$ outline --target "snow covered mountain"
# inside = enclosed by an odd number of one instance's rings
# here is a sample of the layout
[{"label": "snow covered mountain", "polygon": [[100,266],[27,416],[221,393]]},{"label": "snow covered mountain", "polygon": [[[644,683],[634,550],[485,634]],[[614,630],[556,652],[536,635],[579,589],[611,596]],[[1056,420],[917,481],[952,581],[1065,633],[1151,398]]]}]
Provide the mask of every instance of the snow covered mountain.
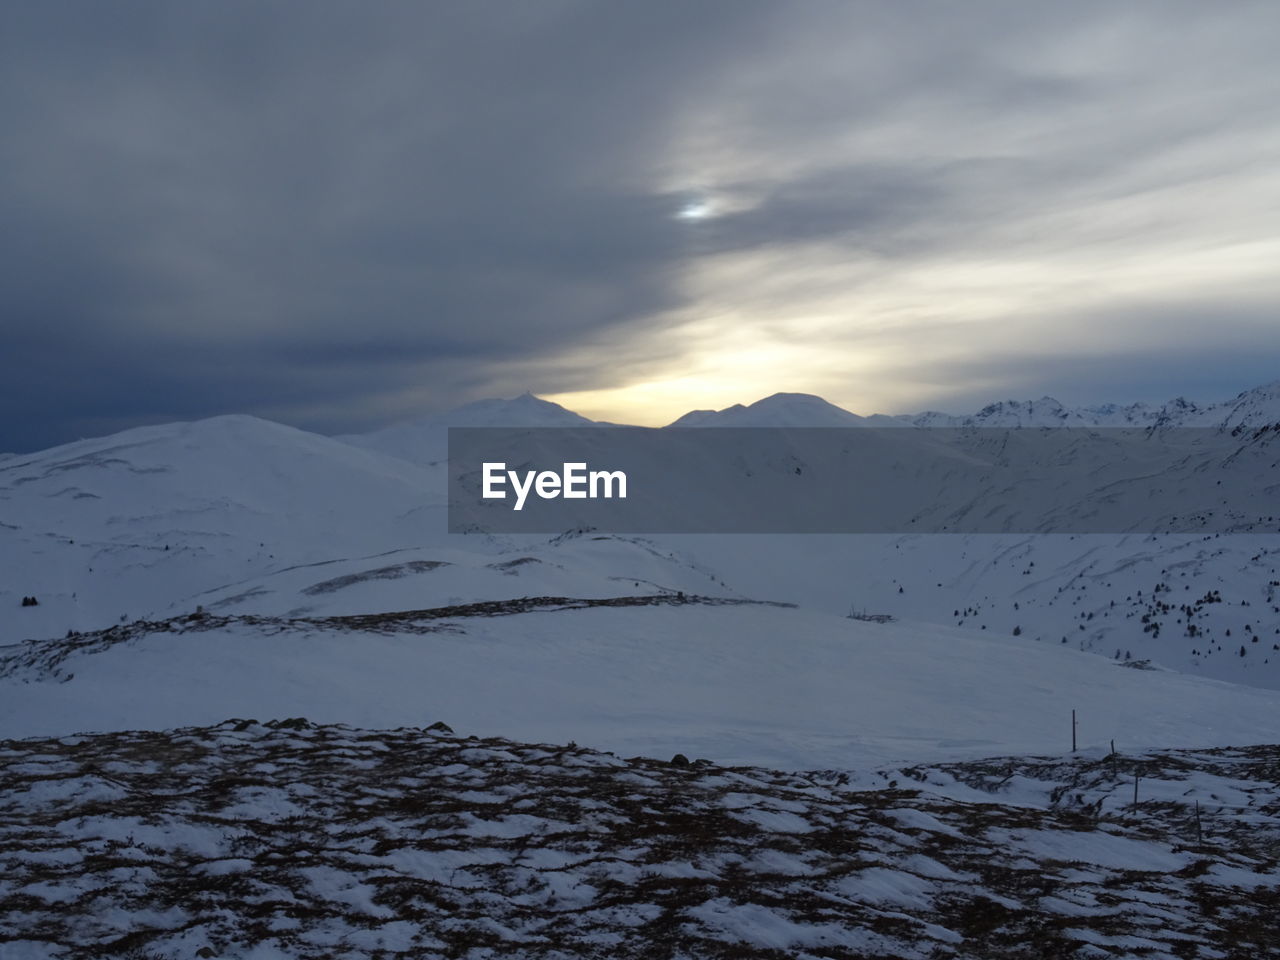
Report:
[{"label": "snow covered mountain", "polygon": [[450,427],[570,427],[593,426],[597,423],[558,405],[526,393],[513,399],[488,399],[467,404],[442,414],[399,423],[368,433],[341,436],[337,438],[357,446],[421,464],[435,464],[447,457],[446,431]]},{"label": "snow covered mountain", "polygon": [[[668,425],[674,427],[848,427],[852,426],[1003,427],[1084,426],[1133,427],[1256,427],[1280,421],[1280,380],[1245,391],[1230,400],[1202,405],[1180,397],[1158,406],[1141,403],[1068,407],[1051,397],[1025,401],[1009,400],[995,402],[972,414],[952,414],[930,411],[914,414],[855,414],[813,394],[777,393],[746,405],[739,403],[720,410],[691,410]],[[441,414],[395,424],[369,433],[344,435],[336,439],[423,463],[422,447],[434,447],[447,427],[569,427],[599,424],[561,406],[527,393],[515,398],[480,400]]]},{"label": "snow covered mountain", "polygon": [[[245,416],[144,428],[0,461],[0,627],[7,641],[56,636],[144,616],[172,615],[196,604],[242,613],[357,612],[359,608],[400,609],[527,594],[594,596],[655,588],[704,592],[717,581],[733,595],[790,599],[836,614],[857,603],[911,619],[1051,639],[1111,656],[1129,654],[1210,676],[1280,687],[1280,650],[1276,650],[1273,546],[1267,537],[1095,538],[981,537],[827,538],[659,538],[648,544],[608,537],[584,553],[576,542],[549,546],[548,538],[449,537],[445,532],[444,473],[437,460],[447,425],[589,426],[592,421],[529,395],[506,401],[483,401],[442,416],[345,440],[327,438]],[[1052,401],[996,405],[959,422],[967,425],[1065,423],[1203,424],[1229,428],[1280,421],[1279,381],[1209,406],[1176,401],[1156,410],[1108,407],[1069,411]],[[861,418],[812,396],[785,394],[724,411],[688,413],[677,425],[866,425],[890,418]],[[1208,466],[1192,463],[1185,482],[1200,482]],[[354,585],[325,593],[317,584],[344,579]]]},{"label": "snow covered mountain", "polygon": [[[1204,418],[1212,425],[1219,425],[1231,429],[1238,427],[1257,427],[1265,424],[1280,422],[1280,379],[1250,390],[1244,391],[1232,400],[1216,405],[1204,414]],[[1219,412],[1225,412],[1220,424],[1211,424]]]},{"label": "snow covered mountain", "polygon": [[719,411],[697,410],[685,414],[671,423],[671,427],[846,427],[868,425],[893,425],[893,419],[880,416],[862,417],[836,406],[817,396],[795,393],[778,393],[746,406],[737,404]]},{"label": "snow covered mountain", "polygon": [[[480,402],[427,421],[340,441],[245,416],[144,428],[0,461],[0,643],[52,637],[137,618],[170,616],[201,605],[231,614],[348,614],[544,594],[588,597],[659,590],[792,600],[833,615],[857,606],[915,620],[1055,642],[1113,657],[1145,659],[1200,675],[1280,689],[1280,661],[1273,543],[1269,537],[871,537],[709,537],[607,538],[590,543],[544,537],[449,537],[445,531],[444,470],[429,449],[443,450],[446,425],[588,426],[593,422],[527,394],[514,400]],[[780,394],[747,407],[685,416],[678,424],[863,425],[888,418],[860,418],[812,396]],[[1167,404],[1156,419],[1168,423],[1255,424],[1280,415],[1280,384],[1269,384],[1220,405]],[[1028,424],[1027,410],[1064,422],[1056,403],[1025,404],[1016,423]],[[1188,460],[1186,483],[1214,483],[1207,465]],[[1270,473],[1251,467],[1264,487]],[[1119,408],[1098,408],[1094,421]]]},{"label": "snow covered mountain", "polygon": [[[590,597],[629,593],[728,590],[711,575],[649,545],[626,539],[450,537],[446,532],[444,471],[253,417],[234,416],[136,429],[105,438],[83,441],[0,462],[0,644],[99,628],[118,622],[190,612],[198,605],[228,612],[287,614],[330,614],[403,609],[538,594]],[[513,410],[546,414],[539,401],[518,401],[512,409],[472,408],[478,416],[505,419]]]},{"label": "snow covered mountain", "polygon": [[[444,503],[437,484],[418,466],[335,440],[251,417],[231,416],[196,422],[138,428],[109,437],[78,442],[0,462],[0,525],[5,545],[0,552],[0,629],[14,639],[95,628],[116,620],[142,616],[199,590],[290,565],[377,553],[423,543],[443,525]],[[37,606],[20,607],[22,596],[36,597]]]},{"label": "snow covered mountain", "polygon": [[[1280,740],[1280,546],[1275,535],[612,536],[581,528],[545,537],[446,534],[443,447],[448,425],[593,426],[564,408],[525,395],[358,437],[328,438],[246,416],[158,426],[0,460],[0,955],[32,960],[90,957],[460,955],[472,945],[520,956],[652,956],[654,943],[722,956],[1024,957],[1031,941],[1064,956],[1182,955],[1185,949],[1267,956],[1278,874],[1274,747]],[[1259,509],[1272,501],[1280,383],[1216,404],[1067,410],[1050,400],[995,405],[970,418],[862,418],[814,397],[787,395],[681,418],[677,426],[897,426],[886,442],[915,443],[915,426],[1202,425],[1237,451],[1225,463],[1188,457],[1165,477],[1199,491],[1235,477],[1256,485]],[[794,464],[760,463],[763,476],[795,481]]]},{"label": "snow covered mountain", "polygon": [[[1272,534],[1135,536],[1088,535],[1013,536],[985,535],[820,537],[802,536],[675,537],[666,541],[696,555],[747,594],[773,587],[775,596],[834,613],[853,608],[913,618],[1074,647],[1129,662],[1149,661],[1192,674],[1280,689],[1280,541]],[[971,417],[929,413],[900,418],[918,426],[963,427],[1134,426],[1154,428],[1200,427],[1228,433],[1280,423],[1279,381],[1245,391],[1225,403],[1198,404],[1179,398],[1158,407],[1109,405],[1071,409],[1052,399],[992,404]],[[1280,516],[1280,497],[1273,483],[1275,457],[1264,456],[1251,468],[1260,482],[1254,502]],[[1189,464],[1188,482],[1214,477],[1214,463]],[[1210,503],[1215,479],[1209,479],[1200,499]],[[741,412],[737,424],[750,425]]]},{"label": "snow covered mountain", "polygon": [[932,411],[900,418],[905,422],[924,427],[990,427],[1105,426],[1146,427],[1156,422],[1161,408],[1154,409],[1145,404],[1118,405],[1108,404],[1094,407],[1074,408],[1065,407],[1054,398],[1046,396],[1036,400],[1022,401],[1010,400],[993,403],[972,415],[956,416]]},{"label": "snow covered mountain", "polygon": [[1231,429],[1238,426],[1256,427],[1280,422],[1280,380],[1241,392],[1231,400],[1201,405],[1180,397],[1159,406],[1138,403],[1127,405],[1107,404],[1074,408],[1066,407],[1050,397],[1027,401],[1010,400],[993,403],[972,415],[951,415],[932,411],[900,418],[917,426],[984,427],[1104,426],[1109,427],[1213,427]]},{"label": "snow covered mountain", "polygon": [[849,426],[998,427],[1100,426],[1105,427],[1254,427],[1280,422],[1280,380],[1244,391],[1231,400],[1201,405],[1180,397],[1158,406],[1141,403],[1067,407],[1048,395],[1037,400],[1008,400],[995,402],[972,414],[957,415],[933,411],[899,415],[857,415],[810,394],[779,393],[747,405],[737,404],[719,411],[693,410],[674,421],[671,426],[687,427],[698,426],[766,427],[789,426],[820,427]]}]

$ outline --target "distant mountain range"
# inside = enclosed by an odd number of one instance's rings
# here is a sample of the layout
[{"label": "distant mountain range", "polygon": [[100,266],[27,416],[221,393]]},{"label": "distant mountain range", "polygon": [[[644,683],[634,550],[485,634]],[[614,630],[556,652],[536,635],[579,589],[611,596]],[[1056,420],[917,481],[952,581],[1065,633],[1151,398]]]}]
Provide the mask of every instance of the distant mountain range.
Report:
[{"label": "distant mountain range", "polygon": [[[956,415],[932,411],[907,415],[858,415],[809,393],[777,393],[748,405],[736,404],[721,410],[693,410],[672,421],[670,427],[1031,427],[1084,426],[1145,428],[1258,426],[1280,422],[1280,380],[1245,391],[1228,401],[1200,404],[1180,397],[1158,406],[1140,403],[1069,407],[1050,397],[1027,401],[1008,400],[991,403],[974,414]],[[470,403],[447,412],[402,422],[367,433],[338,436],[338,440],[422,464],[442,461],[447,454],[444,431],[449,427],[580,427],[617,424],[594,421],[553,402],[526,393],[511,399],[488,399]]]},{"label": "distant mountain range", "polygon": [[972,415],[960,416],[931,412],[900,418],[920,426],[982,426],[1005,427],[1028,426],[1209,427],[1259,426],[1280,421],[1280,379],[1243,392],[1231,400],[1215,403],[1199,404],[1180,397],[1158,406],[1139,403],[1127,405],[1110,404],[1082,407],[1067,407],[1050,397],[1027,401],[1010,400],[993,403]]},{"label": "distant mountain range", "polygon": [[[1176,426],[1182,427],[1253,426],[1280,421],[1280,379],[1242,392],[1228,401],[1202,404],[1179,397],[1160,405],[1140,403],[1068,407],[1048,395],[1037,400],[1006,400],[991,403],[973,414],[949,414],[936,411],[899,415],[858,415],[815,395],[780,392],[747,405],[735,404],[721,410],[691,410],[668,425],[675,427],[875,426],[970,427],[1116,426],[1121,427]],[[347,441],[398,440],[427,430],[450,426],[584,426],[597,423],[560,405],[526,393],[513,399],[485,399],[443,413],[390,426],[370,433],[344,436]]]},{"label": "distant mountain range", "polygon": [[[789,601],[842,620],[849,608],[942,627],[1073,648],[1158,663],[1178,671],[1280,689],[1280,552],[1274,535],[1096,536],[992,535],[908,536],[496,537],[447,535],[443,456],[446,426],[592,426],[594,421],[528,394],[513,399],[480,401],[440,415],[353,437],[329,438],[245,415],[147,427],[0,460],[0,646],[60,638],[68,631],[100,630],[122,622],[185,615],[200,606],[229,615],[276,617],[349,615],[542,595],[592,597],[665,591]],[[1071,424],[1234,427],[1280,423],[1280,383],[1270,383],[1222,403],[1068,409],[1052,400],[996,403],[970,416],[860,417],[816,397],[784,393],[725,411],[693,411],[675,422],[681,426],[828,426],[877,424],[1014,427]],[[1259,508],[1271,501],[1274,431],[1229,468],[1259,484]],[[1185,482],[1215,484],[1211,477],[1188,465]]]}]

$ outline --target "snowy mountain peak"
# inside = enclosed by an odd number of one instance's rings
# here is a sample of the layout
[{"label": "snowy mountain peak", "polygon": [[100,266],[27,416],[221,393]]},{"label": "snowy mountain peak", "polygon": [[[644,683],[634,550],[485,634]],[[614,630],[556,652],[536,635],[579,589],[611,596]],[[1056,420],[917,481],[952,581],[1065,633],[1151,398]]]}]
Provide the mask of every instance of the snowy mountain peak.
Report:
[{"label": "snowy mountain peak", "polygon": [[739,412],[747,409],[744,405],[739,403],[719,411],[708,409],[693,410],[683,415],[668,425],[674,427],[690,427],[714,425],[717,419],[726,416],[738,416]]},{"label": "snowy mountain peak", "polygon": [[1231,401],[1217,405],[1215,409],[1220,419],[1219,425],[1224,428],[1233,428],[1238,426],[1253,427],[1280,422],[1280,380],[1264,384],[1241,393]]},{"label": "snowy mountain peak", "polygon": [[[266,448],[297,443],[333,446],[334,440],[273,421],[245,414],[227,414],[194,421],[180,421],[136,427],[106,436],[78,440],[29,454],[0,456],[7,466],[16,471],[32,465],[69,463],[75,461],[91,462],[108,453],[131,448],[154,447],[193,449],[247,450],[257,447]],[[342,444],[333,449],[342,450]]]},{"label": "snowy mountain peak", "polygon": [[579,427],[596,426],[595,422],[553,402],[542,399],[529,392],[510,399],[492,398],[469,403],[444,413],[396,424],[369,433],[343,436],[338,438],[350,444],[422,464],[442,461],[447,454],[446,436],[448,427]]},{"label": "snowy mountain peak", "polygon": [[485,399],[461,406],[428,421],[436,425],[477,427],[488,426],[519,427],[524,426],[587,426],[594,422],[556,403],[542,399],[529,392],[511,399]]},{"label": "snowy mountain peak", "polygon": [[1101,408],[1082,410],[1068,408],[1055,398],[1047,395],[1037,400],[1020,401],[1012,399],[989,404],[972,416],[956,417],[934,412],[928,412],[906,419],[920,426],[1041,427],[1045,426],[1080,425],[1097,423],[1102,412]]},{"label": "snowy mountain peak", "polygon": [[719,411],[694,411],[683,416],[669,425],[680,427],[703,426],[738,427],[801,427],[852,426],[861,424],[864,419],[817,396],[803,393],[777,393],[746,406],[737,404]]},{"label": "snowy mountain peak", "polygon": [[1157,407],[1140,402],[1125,405],[1112,403],[1081,407],[1067,407],[1048,395],[1033,401],[1006,400],[990,404],[972,416],[957,416],[931,411],[898,419],[919,426],[937,427],[942,426],[1035,427],[1054,426],[1189,427],[1232,428],[1236,426],[1259,426],[1280,421],[1280,381],[1275,381],[1240,393],[1234,400],[1218,403],[1202,404],[1179,396]]},{"label": "snowy mountain peak", "polygon": [[1244,391],[1237,395],[1236,400],[1242,400],[1249,398],[1280,400],[1280,378]]}]

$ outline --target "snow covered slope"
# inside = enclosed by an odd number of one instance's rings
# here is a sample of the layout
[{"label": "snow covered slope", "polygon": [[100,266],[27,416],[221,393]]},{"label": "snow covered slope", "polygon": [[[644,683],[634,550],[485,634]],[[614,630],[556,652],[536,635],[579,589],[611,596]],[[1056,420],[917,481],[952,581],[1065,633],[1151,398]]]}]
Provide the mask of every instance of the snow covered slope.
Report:
[{"label": "snow covered slope", "polygon": [[357,446],[421,464],[435,464],[447,457],[447,428],[452,427],[569,427],[593,426],[597,423],[560,406],[527,393],[512,399],[487,399],[468,404],[442,414],[399,423],[368,433],[341,436],[337,438]]},{"label": "snow covered slope", "polygon": [[669,596],[596,605],[548,601],[341,619],[218,616],[118,627],[113,632],[0,649],[0,731],[9,736],[207,724],[226,717],[298,716],[365,727],[423,726],[442,719],[460,733],[562,743],[572,740],[625,755],[705,757],[720,763],[749,763],[781,768],[857,768],[1019,753],[1063,753],[1071,747],[1070,711],[1078,710],[1080,745],[1137,748],[1280,742],[1280,693],[1236,686],[1165,671],[1128,669],[1109,659],[1054,644],[914,623],[876,624],[766,605],[712,604]]},{"label": "snow covered slope", "polygon": [[834,536],[741,535],[732,537],[665,537],[656,539],[697,560],[748,596],[768,590],[770,596],[836,615],[855,610],[932,622],[1033,643],[1054,643],[1121,660],[1142,661],[1204,677],[1280,690],[1280,538],[1273,535],[1145,536],[1074,535]]},{"label": "snow covered slope", "polygon": [[[354,613],[539,594],[595,596],[655,589],[788,599],[834,614],[856,606],[918,620],[1053,642],[1210,676],[1274,688],[1280,687],[1278,569],[1268,537],[888,537],[653,538],[644,545],[613,538],[586,546],[540,538],[449,537],[444,531],[444,470],[367,448],[377,443],[342,442],[248,417],[225,417],[197,423],[150,427],[0,462],[0,643],[54,637],[134,618],[185,613],[199,604],[229,612],[283,615],[293,612]],[[467,406],[422,429],[443,446],[443,423],[579,425],[590,422],[559,407],[527,396]],[[1213,410],[1218,424],[1256,423],[1280,412],[1280,386],[1272,384],[1211,407],[1167,405],[1166,420],[1181,423]],[[733,416],[742,425],[755,410],[764,423],[866,422],[815,398],[790,395],[762,401]],[[1187,483],[1214,483],[1202,465],[1187,461]],[[39,606],[21,606],[25,596],[37,596]]]},{"label": "snow covered slope", "polygon": [[[804,536],[660,537],[661,542],[695,556],[749,596],[769,588],[773,596],[832,613],[858,609],[1019,637],[1031,642],[1056,642],[1122,660],[1147,661],[1196,674],[1280,690],[1280,539],[1276,535],[1012,536],[983,534],[926,536]],[[1203,427],[1237,435],[1243,449],[1255,430],[1280,422],[1280,380],[1243,392],[1228,402],[1200,405],[1180,398],[1160,407],[1107,405],[1071,410],[1051,399],[993,404],[974,416],[927,414],[901,418],[900,422],[945,427],[1135,426],[1150,427]],[[1187,459],[1168,475],[1169,482],[1200,490],[1199,501],[1216,502],[1218,464]],[[1275,483],[1275,457],[1264,455],[1249,469],[1258,484],[1253,500],[1261,510],[1280,517],[1280,490]],[[753,425],[742,406],[734,424]]]},{"label": "snow covered slope", "polygon": [[736,592],[709,571],[674,553],[661,551],[650,542],[637,538],[572,533],[550,538],[498,538],[444,537],[439,545],[403,549],[372,556],[297,565],[183,597],[164,611],[168,616],[191,611],[196,606],[219,613],[301,616],[332,616],[395,611],[534,596],[609,597],[627,595],[705,593],[736,597]]},{"label": "snow covered slope", "polygon": [[[85,441],[0,463],[0,644],[101,628],[118,621],[191,612],[198,605],[230,612],[273,613],[351,613],[402,609],[537,594],[601,596],[632,592],[676,591],[733,593],[730,588],[672,553],[638,541],[611,537],[501,538],[447,535],[442,471],[255,418],[224,417],[193,423],[141,428],[98,440]],[[28,595],[39,600],[35,607],[20,603]]]},{"label": "snow covered slope", "polygon": [[[196,422],[139,428],[102,439],[88,440],[0,461],[0,640],[55,635],[70,629],[89,629],[156,610],[197,591],[289,565],[376,553],[429,541],[444,525],[444,505],[438,482],[417,466],[321,436],[251,417],[231,416]],[[21,607],[23,596],[36,596],[39,606]]]}]

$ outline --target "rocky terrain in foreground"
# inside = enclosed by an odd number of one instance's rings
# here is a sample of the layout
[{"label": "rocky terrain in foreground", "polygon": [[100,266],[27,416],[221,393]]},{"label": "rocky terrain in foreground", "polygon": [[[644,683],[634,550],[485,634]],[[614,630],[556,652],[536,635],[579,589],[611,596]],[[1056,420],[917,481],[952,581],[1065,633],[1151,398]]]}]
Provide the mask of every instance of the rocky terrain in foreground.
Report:
[{"label": "rocky terrain in foreground", "polygon": [[313,725],[301,719],[0,742],[0,955],[9,958],[407,958],[464,957],[735,958],[1280,957],[1280,747],[992,760],[882,771],[789,773],[687,760],[626,759],[581,747],[462,737],[445,728],[378,730]]}]

